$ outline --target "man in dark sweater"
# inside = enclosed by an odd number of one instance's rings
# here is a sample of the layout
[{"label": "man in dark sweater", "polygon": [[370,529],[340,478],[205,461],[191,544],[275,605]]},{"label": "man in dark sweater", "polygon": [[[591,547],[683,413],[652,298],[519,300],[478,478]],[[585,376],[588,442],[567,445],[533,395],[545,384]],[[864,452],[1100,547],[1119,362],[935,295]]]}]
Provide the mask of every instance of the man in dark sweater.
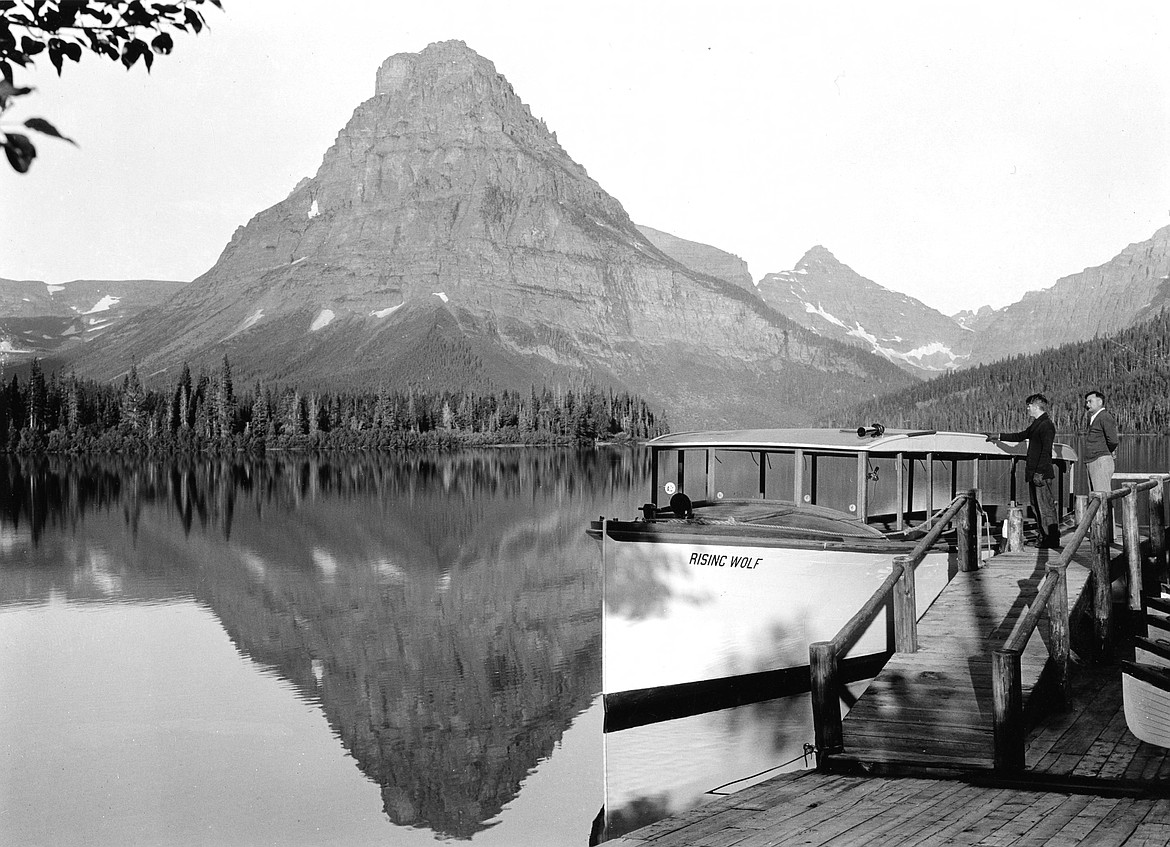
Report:
[{"label": "man in dark sweater", "polygon": [[1085,406],[1088,419],[1088,424],[1084,438],[1084,454],[1081,458],[1085,461],[1088,471],[1091,491],[1111,491],[1111,478],[1115,469],[1114,454],[1119,444],[1118,426],[1112,415],[1104,409],[1105,398],[1101,392],[1093,390],[1085,394]]},{"label": "man in dark sweater", "polygon": [[[1059,549],[1059,531],[1057,523],[1055,498],[1052,488],[1055,473],[1052,461],[1052,453],[1055,436],[1055,427],[1048,414],[1049,402],[1045,396],[1037,393],[1026,397],[1027,411],[1032,420],[1026,430],[1013,433],[999,433],[998,440],[1017,442],[1027,440],[1028,446],[1025,468],[1033,510],[1039,526],[1039,532],[1036,547]],[[996,436],[990,434],[987,440],[996,440]]]}]

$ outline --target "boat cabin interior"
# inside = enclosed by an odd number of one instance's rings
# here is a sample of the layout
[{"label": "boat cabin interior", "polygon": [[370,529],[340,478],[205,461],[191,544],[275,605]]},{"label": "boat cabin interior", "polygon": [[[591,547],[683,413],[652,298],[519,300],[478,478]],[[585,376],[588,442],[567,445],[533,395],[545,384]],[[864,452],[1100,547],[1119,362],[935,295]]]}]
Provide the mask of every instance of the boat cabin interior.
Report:
[{"label": "boat cabin interior", "polygon": [[[847,520],[857,534],[908,535],[950,504],[958,492],[979,488],[982,508],[989,521],[1003,520],[1003,508],[1011,501],[1027,504],[1029,494],[1024,474],[1027,444],[987,440],[983,434],[892,429],[876,424],[855,429],[782,429],[679,433],[651,440],[653,495],[642,511],[646,521],[672,520],[782,526],[826,520],[838,525]],[[1065,444],[1054,444],[1058,509],[1061,517],[1070,509],[1076,453]]]}]

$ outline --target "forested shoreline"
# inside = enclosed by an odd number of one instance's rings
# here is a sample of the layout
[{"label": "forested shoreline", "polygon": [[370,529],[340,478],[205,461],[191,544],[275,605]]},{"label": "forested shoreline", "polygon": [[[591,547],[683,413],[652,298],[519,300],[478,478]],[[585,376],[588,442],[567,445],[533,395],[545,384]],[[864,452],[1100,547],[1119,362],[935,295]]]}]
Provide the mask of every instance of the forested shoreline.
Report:
[{"label": "forested shoreline", "polygon": [[501,444],[560,445],[640,441],[668,431],[665,413],[652,411],[643,400],[627,393],[604,392],[589,384],[576,389],[533,388],[528,392],[427,392],[420,389],[337,392],[303,391],[295,387],[267,387],[258,382],[237,396],[228,359],[215,373],[193,376],[185,363],[172,390],[146,390],[133,366],[119,386],[53,373],[46,376],[35,359],[24,383],[15,375],[0,390],[0,448],[10,453],[210,453],[280,449],[451,449],[466,446]]}]

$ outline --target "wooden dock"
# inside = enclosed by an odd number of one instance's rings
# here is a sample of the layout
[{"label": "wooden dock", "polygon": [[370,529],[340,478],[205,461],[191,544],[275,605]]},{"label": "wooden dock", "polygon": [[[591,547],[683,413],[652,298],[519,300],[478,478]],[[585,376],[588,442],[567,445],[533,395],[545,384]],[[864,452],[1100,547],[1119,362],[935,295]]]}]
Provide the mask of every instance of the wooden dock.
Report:
[{"label": "wooden dock", "polygon": [[1118,667],[1111,664],[1083,665],[1076,674],[1067,707],[1045,717],[1029,734],[1027,748],[1028,778],[998,778],[990,772],[942,777],[906,771],[902,776],[878,776],[806,770],[785,774],[605,843],[618,847],[770,847],[785,845],[818,845],[848,847],[890,844],[906,847],[959,844],[1010,847],[1017,845],[1148,847],[1170,844],[1170,751],[1140,742],[1127,731],[1122,708]]},{"label": "wooden dock", "polygon": [[[810,645],[818,769],[785,774],[607,842],[618,847],[771,847],[775,845],[983,845],[987,847],[1105,845],[1132,847],[1170,844],[1170,751],[1137,741],[1125,725],[1118,658],[1126,652],[1109,594],[1111,556],[1104,524],[1107,502],[1122,499],[1128,594],[1120,619],[1133,622],[1144,609],[1142,583],[1149,582],[1137,529],[1137,492],[1148,491],[1155,582],[1166,582],[1166,516],[1161,492],[1170,475],[1159,474],[1157,481],[1126,486],[1129,490],[1079,498],[1077,530],[1065,537],[1065,552],[1028,548],[996,557],[980,569],[962,536],[971,524],[958,500],[946,514],[959,520],[960,555],[968,562],[916,625],[913,618],[912,560],[904,558],[868,607],[888,598],[893,604],[897,651],[841,720],[836,707],[836,658],[868,612],[863,609],[833,641]],[[1070,629],[1078,625],[1084,635],[1085,657],[1070,651]]]},{"label": "wooden dock", "polygon": [[[996,556],[978,571],[958,573],[918,623],[919,650],[912,653],[895,653],[843,720],[844,753],[833,756],[835,762],[876,763],[914,763],[922,766],[988,768],[994,765],[992,682],[992,653],[1005,643],[1034,601],[1048,562],[1055,559],[1054,551],[1026,547],[1024,551]],[[1027,703],[1048,663],[1048,649],[1042,641],[1048,629],[1045,615],[1021,655],[1021,686]],[[1074,559],[1067,572],[1069,603],[1075,606],[1089,583],[1090,563]]]}]

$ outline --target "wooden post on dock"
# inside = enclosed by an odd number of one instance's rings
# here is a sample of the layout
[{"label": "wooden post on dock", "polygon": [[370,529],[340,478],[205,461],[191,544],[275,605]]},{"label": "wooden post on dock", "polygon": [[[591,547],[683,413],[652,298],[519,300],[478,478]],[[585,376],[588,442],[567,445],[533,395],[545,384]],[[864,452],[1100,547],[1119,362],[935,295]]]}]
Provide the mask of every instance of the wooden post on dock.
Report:
[{"label": "wooden post on dock", "polygon": [[1127,493],[1122,499],[1122,518],[1123,540],[1126,555],[1128,583],[1127,599],[1128,617],[1126,623],[1131,633],[1145,635],[1145,629],[1134,630],[1142,614],[1142,595],[1143,585],[1142,562],[1138,516],[1138,497],[1135,483],[1126,485]]},{"label": "wooden post on dock", "polygon": [[830,640],[810,644],[811,701],[814,721],[814,737],[819,764],[823,763],[824,755],[843,751],[843,735],[840,699],[838,693],[838,681],[836,648]]},{"label": "wooden post on dock", "polygon": [[1159,592],[1164,584],[1170,581],[1170,570],[1168,570],[1166,542],[1166,516],[1163,481],[1157,477],[1152,477],[1157,484],[1149,491],[1148,509],[1149,513],[1149,529],[1151,552],[1155,562],[1155,575]]},{"label": "wooden post on dock", "polygon": [[1010,501],[1008,508],[1004,534],[1007,546],[1007,552],[1019,552],[1023,550],[1023,541],[1024,511],[1022,506],[1014,501]]},{"label": "wooden post on dock", "polygon": [[1050,632],[1050,655],[1054,662],[1057,675],[1057,685],[1062,704],[1067,702],[1069,693],[1069,679],[1068,666],[1071,647],[1067,579],[1067,564],[1056,562],[1046,565],[1046,571],[1056,573],[1056,585],[1048,601],[1047,608]]},{"label": "wooden post on dock", "polygon": [[918,650],[915,573],[910,556],[899,556],[894,559],[896,567],[901,566],[901,575],[893,591],[895,650],[900,653],[912,653]]},{"label": "wooden post on dock", "polygon": [[956,532],[958,567],[960,572],[972,572],[979,569],[979,552],[978,523],[976,515],[977,507],[978,489],[973,489],[966,493],[966,499],[956,516]]},{"label": "wooden post on dock", "polygon": [[994,716],[993,734],[994,740],[994,768],[1000,771],[1022,771],[1025,763],[1025,739],[1023,721],[1020,651],[1000,648],[992,654],[992,696]]},{"label": "wooden post on dock", "polygon": [[1108,537],[1108,501],[1101,495],[1099,508],[1094,515],[1090,531],[1091,565],[1093,576],[1094,594],[1093,601],[1095,646],[1098,658],[1103,659],[1110,655],[1113,634],[1112,613],[1112,602]]}]

